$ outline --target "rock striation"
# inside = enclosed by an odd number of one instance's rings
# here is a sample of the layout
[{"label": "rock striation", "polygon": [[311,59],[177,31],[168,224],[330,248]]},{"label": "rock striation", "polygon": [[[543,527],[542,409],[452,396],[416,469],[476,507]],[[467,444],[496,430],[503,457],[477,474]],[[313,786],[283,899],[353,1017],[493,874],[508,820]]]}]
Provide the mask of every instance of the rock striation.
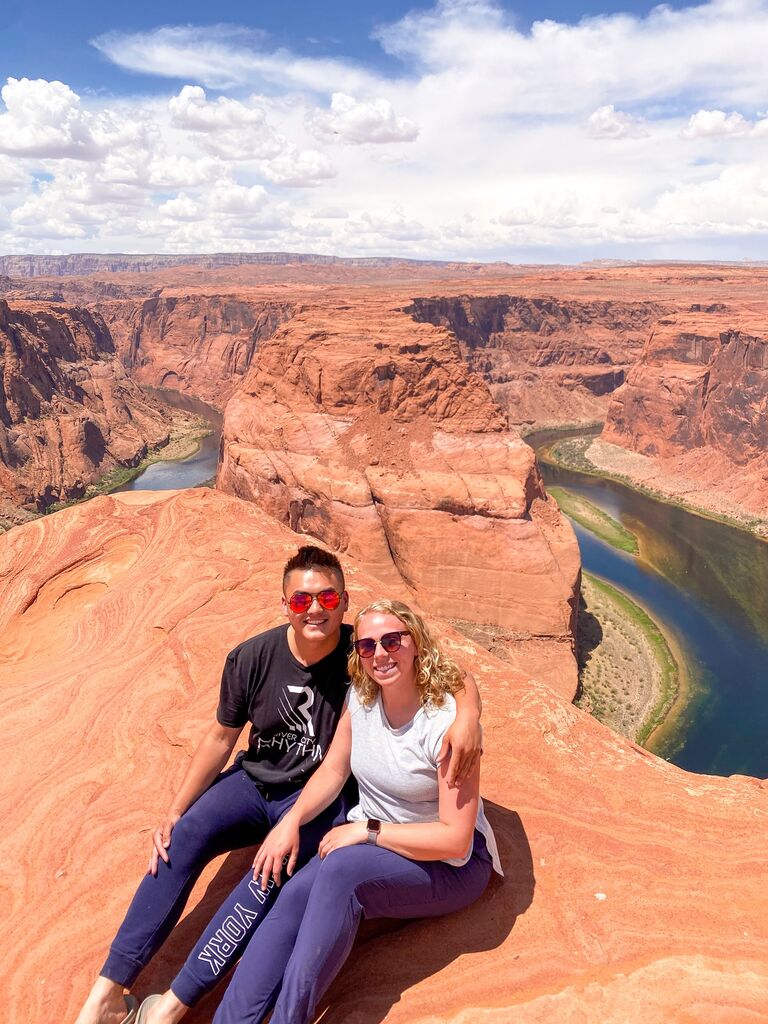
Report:
[{"label": "rock striation", "polygon": [[118,465],[135,465],[146,453],[148,447],[168,440],[168,415],[146,398],[122,367],[106,324],[100,316],[85,309],[28,303],[20,308],[0,300],[0,498],[15,505],[28,505],[40,512],[54,502],[83,496],[87,486]]},{"label": "rock striation", "polygon": [[260,342],[271,336],[279,325],[293,316],[296,307],[290,301],[250,300],[237,294],[193,295],[155,295],[141,302],[99,302],[98,306],[109,326],[126,369],[133,378],[143,384],[187,392],[220,408],[247,371]]},{"label": "rock striation", "polygon": [[661,320],[651,333],[638,364],[630,371],[626,384],[614,394],[601,440],[647,457],[650,465],[644,479],[662,485],[665,479],[693,482],[692,492],[710,492],[751,512],[764,514],[768,508],[768,323],[764,316],[729,310],[720,303]]},{"label": "rock striation", "polygon": [[262,345],[251,370],[226,407],[217,487],[254,503],[297,532],[312,534],[334,548],[360,560],[388,585],[405,583],[413,595],[438,614],[470,624],[492,623],[502,633],[528,641],[528,657],[546,662],[549,679],[572,697],[577,687],[570,647],[581,560],[571,527],[544,491],[532,451],[506,424],[482,379],[467,372],[455,337],[443,328],[419,324],[381,297],[349,304],[317,303],[304,308]]},{"label": "rock striation", "polygon": [[[440,622],[435,623],[449,651],[476,674],[484,697],[486,735],[482,787],[507,874],[474,907],[450,919],[414,922],[384,936],[365,931],[323,1006],[329,1024],[485,1024],[577,1022],[752,1024],[768,1019],[768,872],[764,853],[768,789],[755,779],[696,777],[658,759],[604,728],[522,667],[505,663]],[[0,703],[3,715],[0,860],[2,917],[24,928],[5,949],[3,998],[7,1020],[32,1024],[73,1019],[145,865],[151,834],[216,707],[220,669],[227,650],[246,637],[279,622],[279,571],[298,539],[255,506],[217,492],[202,490],[177,494],[137,492],[101,497],[0,536]],[[222,895],[245,872],[252,850],[215,863],[193,893],[190,912],[135,988],[139,996],[166,987]],[[383,584],[352,559],[345,559],[355,607],[382,593]],[[187,1017],[191,1024],[210,1022],[216,996]],[[43,758],[44,770],[30,770],[30,760]]]},{"label": "rock striation", "polygon": [[455,334],[471,370],[484,376],[511,423],[530,427],[561,423],[604,420],[610,393],[623,383],[627,371],[639,356],[650,325],[665,312],[665,307],[654,301],[633,302],[604,300],[580,301],[549,296],[505,295],[465,295],[415,299],[407,311],[417,320],[447,327]]},{"label": "rock striation", "polygon": [[63,255],[14,255],[0,256],[0,274],[12,277],[28,277],[101,274],[108,273],[153,273],[167,268],[184,267],[198,267],[208,270],[246,266],[314,265],[323,266],[344,266],[370,268],[409,267],[459,267],[463,265],[443,261],[411,260],[394,257],[371,257],[347,258],[319,254],[280,252],[246,253],[233,252],[210,254],[94,254],[82,253]]}]

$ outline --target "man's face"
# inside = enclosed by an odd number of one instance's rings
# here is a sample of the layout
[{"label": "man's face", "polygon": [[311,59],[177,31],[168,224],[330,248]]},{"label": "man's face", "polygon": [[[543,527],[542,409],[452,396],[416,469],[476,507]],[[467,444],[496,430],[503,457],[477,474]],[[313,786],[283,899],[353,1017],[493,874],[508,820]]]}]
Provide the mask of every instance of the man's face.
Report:
[{"label": "man's face", "polygon": [[289,603],[290,596],[297,592],[314,596],[330,589],[340,594],[340,582],[335,573],[324,570],[293,570],[286,579],[282,601],[283,610],[297,636],[308,642],[321,642],[338,633],[345,613],[348,607],[348,595],[343,591],[338,607],[331,610],[324,609],[317,600],[313,600],[308,609],[302,612],[292,612]]}]

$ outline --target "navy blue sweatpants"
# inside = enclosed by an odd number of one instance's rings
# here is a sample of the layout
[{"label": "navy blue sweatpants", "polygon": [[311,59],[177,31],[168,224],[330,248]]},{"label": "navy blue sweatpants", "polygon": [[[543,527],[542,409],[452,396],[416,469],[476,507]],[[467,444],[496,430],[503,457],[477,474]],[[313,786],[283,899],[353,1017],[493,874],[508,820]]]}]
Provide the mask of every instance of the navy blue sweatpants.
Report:
[{"label": "navy blue sweatpants", "polygon": [[483,835],[476,831],[472,856],[461,868],[438,861],[415,861],[374,845],[362,844],[337,849],[322,860],[317,855],[285,885],[279,901],[246,947],[212,1024],[259,1024],[274,1005],[271,1024],[305,1024],[315,1019],[317,1004],[349,954],[361,918],[409,918],[439,916],[460,910],[474,902],[485,890],[493,868]]},{"label": "navy blue sweatpants", "polygon": [[[291,807],[302,790],[285,787],[261,790],[237,763],[221,774],[176,823],[171,835],[168,864],[160,860],[156,876],[145,874],[114,940],[101,974],[128,988],[177,924],[191,890],[205,865],[217,855],[257,844]],[[208,927],[187,961],[176,994],[186,1005],[193,1005],[236,963],[255,928],[260,924],[280,891],[272,882],[264,894],[256,886],[239,900],[227,899]],[[321,837],[336,824],[344,820],[344,803],[341,799],[301,830],[299,866],[315,854]]]}]

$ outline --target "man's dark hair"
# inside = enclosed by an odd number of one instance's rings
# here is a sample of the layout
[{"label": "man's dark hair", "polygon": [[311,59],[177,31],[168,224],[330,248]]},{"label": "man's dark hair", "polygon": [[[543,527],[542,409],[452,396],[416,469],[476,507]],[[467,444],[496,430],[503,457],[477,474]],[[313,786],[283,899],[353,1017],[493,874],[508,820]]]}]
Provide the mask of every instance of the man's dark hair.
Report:
[{"label": "man's dark hair", "polygon": [[297,552],[285,563],[283,574],[283,585],[284,587],[288,576],[291,572],[298,570],[303,571],[316,570],[335,573],[338,578],[342,592],[345,588],[344,574],[339,559],[332,553],[317,546],[307,545],[299,548]]}]

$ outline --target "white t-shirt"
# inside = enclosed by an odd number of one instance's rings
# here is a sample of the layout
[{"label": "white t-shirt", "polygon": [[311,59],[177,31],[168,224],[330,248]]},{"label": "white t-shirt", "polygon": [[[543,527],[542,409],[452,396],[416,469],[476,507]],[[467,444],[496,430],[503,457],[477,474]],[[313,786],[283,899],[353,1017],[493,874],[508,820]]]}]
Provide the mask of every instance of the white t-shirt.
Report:
[{"label": "white t-shirt", "polygon": [[[439,821],[438,763],[437,758],[445,733],[455,719],[456,707],[454,697],[446,695],[443,706],[438,708],[421,707],[410,721],[400,728],[393,728],[387,720],[379,693],[371,706],[367,707],[360,702],[354,687],[350,686],[347,701],[351,717],[352,741],[351,768],[359,787],[360,801],[348,814],[349,822],[374,818],[391,823],[421,823]],[[475,828],[483,834],[496,871],[503,875],[493,832],[485,816],[481,799]],[[471,847],[463,858],[445,859],[450,865],[463,866],[471,857]]]}]

